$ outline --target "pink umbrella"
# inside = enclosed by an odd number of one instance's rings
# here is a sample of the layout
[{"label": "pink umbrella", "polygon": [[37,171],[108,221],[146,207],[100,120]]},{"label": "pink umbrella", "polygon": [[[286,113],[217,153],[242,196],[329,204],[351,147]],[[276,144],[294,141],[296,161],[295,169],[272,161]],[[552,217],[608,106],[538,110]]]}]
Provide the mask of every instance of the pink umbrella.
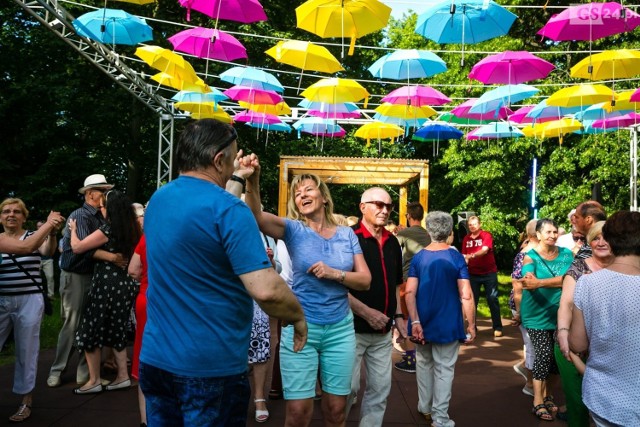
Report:
[{"label": "pink umbrella", "polygon": [[603,3],[587,3],[569,7],[560,13],[553,15],[541,30],[537,34],[555,41],[570,41],[574,40],[591,41],[613,35],[633,31],[640,23],[640,15],[616,2],[607,2]]},{"label": "pink umbrella", "polygon": [[310,116],[319,117],[325,119],[344,119],[357,118],[361,117],[361,113],[358,111],[349,112],[345,111],[327,111],[313,110],[309,110],[308,113]]},{"label": "pink umbrella", "polygon": [[604,119],[595,120],[592,124],[592,128],[601,128],[608,129],[624,127],[640,124],[640,114],[634,113],[636,112],[632,112],[620,116]]},{"label": "pink umbrella", "polygon": [[252,104],[269,104],[274,105],[284,101],[283,100],[282,96],[273,91],[256,89],[243,86],[234,86],[222,92],[231,99],[237,101],[243,101]]},{"label": "pink umbrella", "polygon": [[526,51],[506,51],[500,53],[488,56],[478,62],[473,67],[468,76],[470,79],[474,79],[486,84],[518,84],[547,77],[548,75],[556,66]]},{"label": "pink umbrella", "polygon": [[187,8],[187,21],[189,21],[191,9],[198,11],[216,20],[216,26],[219,19],[241,22],[246,24],[261,21],[266,21],[267,17],[262,6],[258,0],[178,0],[181,6]]},{"label": "pink umbrella", "polygon": [[632,102],[640,102],[640,88],[638,88],[632,93],[629,100]]},{"label": "pink umbrella", "polygon": [[468,140],[479,140],[480,138],[474,134],[481,128],[479,127],[472,130],[467,133],[466,138]]},{"label": "pink umbrella", "polygon": [[262,113],[251,110],[243,110],[233,116],[234,121],[243,122],[259,123],[268,124],[274,124],[283,122],[278,116],[270,114]]},{"label": "pink umbrella", "polygon": [[469,111],[474,105],[478,98],[471,98],[451,110],[452,114],[459,118],[463,118],[477,120],[492,120],[505,119],[514,112],[507,107],[502,106],[499,110],[497,117],[494,111],[489,111],[485,113],[470,113]]},{"label": "pink umbrella", "polygon": [[515,111],[513,114],[509,115],[508,120],[514,123],[523,124],[541,123],[549,121],[556,120],[558,117],[542,117],[534,118],[528,115],[531,110],[537,106],[535,105],[526,105]]},{"label": "pink umbrella", "polygon": [[442,105],[451,102],[451,99],[439,91],[428,86],[420,85],[416,85],[414,86],[404,86],[392,91],[382,99],[382,102],[386,102],[394,104],[398,104],[409,105],[417,107],[428,105]]},{"label": "pink umbrella", "polygon": [[233,36],[223,31],[200,27],[195,27],[180,32],[167,39],[172,43],[174,49],[201,58],[206,58],[227,61],[232,61],[238,59],[248,59],[245,47]]}]

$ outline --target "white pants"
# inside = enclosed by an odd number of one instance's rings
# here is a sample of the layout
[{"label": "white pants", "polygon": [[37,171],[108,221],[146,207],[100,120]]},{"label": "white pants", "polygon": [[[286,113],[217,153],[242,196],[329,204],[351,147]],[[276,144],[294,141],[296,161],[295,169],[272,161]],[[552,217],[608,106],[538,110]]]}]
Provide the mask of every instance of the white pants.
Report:
[{"label": "white pants", "polygon": [[11,296],[0,296],[0,348],[3,346],[13,327],[14,334],[15,350],[16,359],[14,373],[14,379],[13,392],[20,395],[31,393],[35,387],[40,341],[40,329],[44,308],[44,302],[42,293]]},{"label": "white pants", "polygon": [[366,378],[366,385],[360,408],[360,427],[377,427],[382,426],[388,396],[390,392],[392,379],[392,349],[391,332],[383,334],[356,333],[356,352],[351,387],[351,392],[347,400],[347,416],[360,387],[361,366],[364,362]]},{"label": "white pants", "polygon": [[55,283],[54,268],[53,259],[43,259],[41,262],[41,270],[44,275],[46,279],[47,285],[47,293],[49,297],[53,297],[55,292]]},{"label": "white pants", "polygon": [[455,364],[457,360],[460,343],[455,341],[447,344],[440,344],[428,343],[424,345],[416,345],[416,376],[418,388],[418,411],[422,413],[431,413],[433,424],[438,427],[452,427],[456,424],[449,418],[448,411],[454,373]]},{"label": "white pants", "polygon": [[[533,366],[535,358],[535,353],[533,349],[533,345],[531,343],[529,335],[526,329],[521,323],[519,326],[523,339],[524,346],[524,350],[525,366],[529,371],[533,370]],[[515,310],[512,310],[512,312],[515,316]]]}]

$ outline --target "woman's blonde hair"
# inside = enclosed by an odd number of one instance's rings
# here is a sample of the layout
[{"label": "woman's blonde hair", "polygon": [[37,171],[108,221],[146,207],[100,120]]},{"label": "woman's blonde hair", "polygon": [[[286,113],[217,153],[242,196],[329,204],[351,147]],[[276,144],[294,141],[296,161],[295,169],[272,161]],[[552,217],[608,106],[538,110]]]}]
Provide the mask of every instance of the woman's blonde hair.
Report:
[{"label": "woman's blonde hair", "polygon": [[602,234],[602,229],[605,223],[605,221],[597,221],[591,228],[587,234],[586,238],[586,242],[589,246],[593,240],[599,235]]},{"label": "woman's blonde hair", "polygon": [[22,212],[26,220],[28,218],[29,212],[25,204],[21,199],[17,198],[8,198],[6,199],[0,203],[0,211],[2,211],[3,210],[5,206],[13,204],[19,204],[18,205]]},{"label": "woman's blonde hair", "polygon": [[296,220],[300,220],[306,223],[306,219],[300,212],[295,203],[295,194],[301,184],[306,180],[312,180],[318,188],[322,196],[327,201],[324,205],[324,211],[325,221],[330,225],[338,225],[334,217],[334,204],[327,186],[316,174],[302,174],[294,176],[290,186],[290,196],[287,205],[287,216],[292,219]]}]

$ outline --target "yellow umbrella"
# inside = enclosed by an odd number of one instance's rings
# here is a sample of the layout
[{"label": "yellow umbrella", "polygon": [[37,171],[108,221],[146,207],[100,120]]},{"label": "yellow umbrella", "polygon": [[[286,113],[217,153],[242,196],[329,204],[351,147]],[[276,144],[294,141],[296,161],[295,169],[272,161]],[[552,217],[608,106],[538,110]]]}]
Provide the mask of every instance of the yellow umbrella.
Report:
[{"label": "yellow umbrella", "polygon": [[379,144],[379,152],[381,152],[381,139],[391,138],[393,143],[396,137],[403,135],[404,131],[402,128],[396,125],[375,121],[366,124],[357,129],[354,136],[368,140],[365,146],[369,147],[371,139],[377,139]]},{"label": "yellow umbrella", "polygon": [[232,124],[233,120],[231,116],[222,110],[220,109],[219,111],[215,112],[208,111],[199,113],[191,113],[191,118],[196,119],[203,119],[208,118],[215,119],[224,123]]},{"label": "yellow umbrella", "polygon": [[629,78],[640,74],[640,51],[624,49],[618,49],[591,55],[585,58],[571,68],[571,76],[593,80],[599,80]]},{"label": "yellow umbrella", "polygon": [[321,102],[333,104],[348,102],[357,102],[364,99],[364,108],[367,107],[369,92],[356,81],[351,79],[331,78],[326,78],[320,80],[307,88],[300,94],[305,98],[313,102]]},{"label": "yellow umbrella", "polygon": [[607,112],[620,111],[627,110],[640,111],[640,102],[634,102],[630,101],[630,97],[636,90],[631,90],[629,91],[625,91],[617,94],[617,98],[613,106],[612,103],[606,103],[602,108]]},{"label": "yellow umbrella", "polygon": [[266,114],[279,115],[288,115],[292,113],[291,108],[284,101],[274,105],[268,104],[252,104],[248,102],[242,101],[237,102],[242,108]]},{"label": "yellow umbrella", "polygon": [[417,119],[428,118],[438,114],[432,107],[425,105],[420,107],[411,105],[401,104],[383,103],[374,110],[384,116],[401,118],[405,120],[410,119]]},{"label": "yellow umbrella", "polygon": [[547,105],[552,106],[568,107],[593,105],[594,104],[604,102],[609,102],[617,98],[612,89],[602,85],[585,84],[567,87],[556,92],[547,99]]},{"label": "yellow umbrella", "polygon": [[297,27],[315,34],[323,38],[338,37],[351,39],[348,55],[353,55],[355,39],[382,29],[387,25],[392,9],[378,0],[309,0],[296,8]]},{"label": "yellow umbrella", "polygon": [[213,103],[178,102],[174,104],[178,109],[192,113],[190,117],[199,119],[202,118],[213,118],[226,123],[232,123],[233,121],[230,115],[223,110],[220,106],[217,106]]},{"label": "yellow umbrella", "polygon": [[187,91],[203,93],[207,93],[212,91],[211,89],[202,79],[198,78],[193,82],[183,80],[175,76],[165,73],[158,73],[150,78],[162,85],[174,88],[175,89],[183,91]]},{"label": "yellow umbrella", "polygon": [[577,120],[569,118],[564,118],[562,119],[541,123],[523,128],[522,131],[527,137],[538,137],[542,139],[558,137],[560,144],[562,144],[564,135],[582,129],[582,124]]},{"label": "yellow umbrella", "polygon": [[117,1],[135,4],[139,5],[143,5],[153,3],[157,0],[114,0],[112,1]]},{"label": "yellow umbrella", "polygon": [[162,72],[187,82],[196,83],[199,79],[190,63],[181,56],[168,49],[157,46],[150,45],[140,47],[136,49],[135,54],[150,66]]},{"label": "yellow umbrella", "polygon": [[293,40],[287,41],[280,41],[273,47],[267,50],[266,53],[277,61],[304,70],[310,70],[333,74],[344,69],[336,58],[325,47],[314,44],[310,42]]}]

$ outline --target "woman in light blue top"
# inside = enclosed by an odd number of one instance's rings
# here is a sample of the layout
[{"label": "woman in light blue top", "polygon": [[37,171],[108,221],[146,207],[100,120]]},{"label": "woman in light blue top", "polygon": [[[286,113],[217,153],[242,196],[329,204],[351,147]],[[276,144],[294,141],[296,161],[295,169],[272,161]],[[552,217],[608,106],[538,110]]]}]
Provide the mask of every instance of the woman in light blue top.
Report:
[{"label": "woman in light blue top", "polygon": [[333,203],[327,186],[318,176],[310,174],[296,176],[292,181],[288,209],[290,219],[286,219],[261,211],[259,188],[259,165],[253,174],[247,179],[246,202],[252,210],[260,228],[266,234],[277,239],[283,239],[289,251],[293,272],[293,290],[302,305],[308,325],[308,339],[305,348],[297,353],[293,351],[293,328],[289,326],[283,328],[280,349],[280,358],[284,396],[287,401],[285,426],[309,425],[313,410],[313,401],[319,362],[323,393],[323,414],[327,425],[345,425],[346,396],[350,393],[352,369],[355,351],[355,335],[353,327],[353,320],[348,301],[348,289],[367,290],[370,284],[371,276],[357,239],[351,228],[336,225],[333,214]]}]

